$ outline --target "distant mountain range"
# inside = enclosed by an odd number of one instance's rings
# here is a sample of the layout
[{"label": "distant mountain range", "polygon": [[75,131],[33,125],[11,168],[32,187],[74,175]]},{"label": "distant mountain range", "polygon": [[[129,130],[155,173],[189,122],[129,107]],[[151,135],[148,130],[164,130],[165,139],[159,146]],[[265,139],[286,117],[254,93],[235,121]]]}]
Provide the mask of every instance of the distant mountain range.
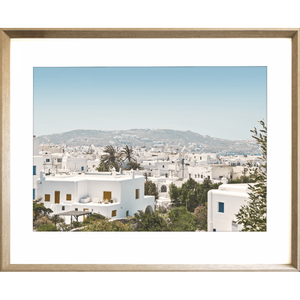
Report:
[{"label": "distant mountain range", "polygon": [[132,129],[128,130],[116,130],[112,131],[92,130],[75,130],[56,134],[44,135],[38,137],[40,144],[47,144],[66,145],[71,147],[83,145],[92,145],[100,147],[108,145],[119,146],[130,145],[134,147],[139,146],[145,146],[148,148],[155,146],[173,147],[172,149],[181,151],[184,146],[191,151],[226,153],[255,154],[259,154],[260,152],[255,140],[237,140],[233,141],[219,138],[215,138],[189,131],[183,131],[167,129]]}]

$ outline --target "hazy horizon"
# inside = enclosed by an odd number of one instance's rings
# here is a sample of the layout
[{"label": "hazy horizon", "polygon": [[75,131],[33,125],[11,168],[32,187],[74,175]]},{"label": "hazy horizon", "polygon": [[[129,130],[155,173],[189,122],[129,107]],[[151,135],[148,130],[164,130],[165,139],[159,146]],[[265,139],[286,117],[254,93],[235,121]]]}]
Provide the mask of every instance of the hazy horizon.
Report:
[{"label": "hazy horizon", "polygon": [[262,67],[34,67],[34,134],[38,136],[66,132],[79,129],[111,131],[123,128],[172,128],[173,130],[190,131],[204,135],[231,140],[240,140],[251,139],[250,130],[258,126],[258,120],[266,120],[267,90],[267,67]]},{"label": "hazy horizon", "polygon": [[[209,134],[204,134],[192,131],[193,130],[180,130],[168,128],[138,128],[120,129],[107,130],[93,129],[81,129],[77,128],[79,129],[74,129],[66,131],[39,135],[40,136],[34,135],[38,138],[44,136],[67,133],[74,131],[101,131],[106,132],[115,131],[120,132],[120,131],[139,130],[169,130],[186,132],[189,131],[194,133],[199,134],[203,136],[208,136],[212,138],[224,139],[232,141],[243,140],[250,140],[252,139],[251,136],[247,139],[235,139],[237,140],[227,139],[222,137],[207,135]],[[258,124],[253,127],[258,127],[259,124]]]}]

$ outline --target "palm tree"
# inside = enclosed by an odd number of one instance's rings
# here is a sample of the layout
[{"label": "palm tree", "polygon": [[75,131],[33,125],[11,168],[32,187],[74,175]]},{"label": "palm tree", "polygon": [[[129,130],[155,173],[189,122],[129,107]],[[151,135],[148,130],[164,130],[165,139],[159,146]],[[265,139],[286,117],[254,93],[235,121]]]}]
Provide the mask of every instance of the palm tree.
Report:
[{"label": "palm tree", "polygon": [[120,162],[121,156],[119,152],[118,153],[118,148],[116,149],[111,145],[109,145],[105,147],[104,152],[106,153],[108,153],[101,156],[101,163],[102,163],[107,166],[112,167],[113,167],[117,170],[115,171],[119,171],[120,166]]},{"label": "palm tree", "polygon": [[136,158],[134,156],[132,146],[128,147],[127,144],[121,151],[121,156],[123,160],[124,161],[128,160],[128,163],[135,162],[136,162]]}]

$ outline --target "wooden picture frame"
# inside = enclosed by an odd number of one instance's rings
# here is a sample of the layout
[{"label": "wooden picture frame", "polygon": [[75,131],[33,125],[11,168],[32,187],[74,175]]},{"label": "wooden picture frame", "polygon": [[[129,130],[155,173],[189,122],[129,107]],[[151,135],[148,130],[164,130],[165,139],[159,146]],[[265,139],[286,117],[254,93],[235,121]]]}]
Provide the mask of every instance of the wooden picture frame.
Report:
[{"label": "wooden picture frame", "polygon": [[[300,205],[299,201],[300,193],[298,181],[298,175],[300,170],[299,151],[298,141],[300,133],[300,129],[298,113],[300,100],[300,29],[295,29],[0,29],[0,84],[1,106],[1,172],[0,204],[1,208],[0,219],[1,228],[0,241],[0,271],[120,271],[237,271],[300,271]],[[103,264],[99,265],[89,264],[14,264],[10,264],[10,176],[6,175],[10,173],[10,39],[22,39],[29,38],[33,39],[38,38],[118,38],[122,39],[135,38],[162,38],[166,39],[177,38],[272,38],[286,38],[292,41],[292,100],[292,151],[291,180],[292,184],[291,189],[291,264],[271,264],[225,265],[219,264],[215,265],[195,264],[184,265],[178,264],[162,264],[158,265],[152,264]]]}]

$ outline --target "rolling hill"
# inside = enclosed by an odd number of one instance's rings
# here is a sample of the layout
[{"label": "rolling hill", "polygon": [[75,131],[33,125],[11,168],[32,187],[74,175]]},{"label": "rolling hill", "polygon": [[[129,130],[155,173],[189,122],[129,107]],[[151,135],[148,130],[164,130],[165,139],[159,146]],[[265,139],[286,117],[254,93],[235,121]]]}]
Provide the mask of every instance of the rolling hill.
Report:
[{"label": "rolling hill", "polygon": [[259,148],[254,140],[230,140],[203,135],[190,131],[183,131],[167,129],[131,129],[129,130],[116,130],[112,131],[92,130],[75,130],[56,134],[44,135],[38,137],[40,144],[50,144],[65,145],[69,146],[92,145],[100,147],[108,145],[119,146],[130,145],[134,147],[147,146],[145,147],[162,146],[168,146],[180,150],[185,146],[192,151],[214,152],[223,153],[260,154]]}]

